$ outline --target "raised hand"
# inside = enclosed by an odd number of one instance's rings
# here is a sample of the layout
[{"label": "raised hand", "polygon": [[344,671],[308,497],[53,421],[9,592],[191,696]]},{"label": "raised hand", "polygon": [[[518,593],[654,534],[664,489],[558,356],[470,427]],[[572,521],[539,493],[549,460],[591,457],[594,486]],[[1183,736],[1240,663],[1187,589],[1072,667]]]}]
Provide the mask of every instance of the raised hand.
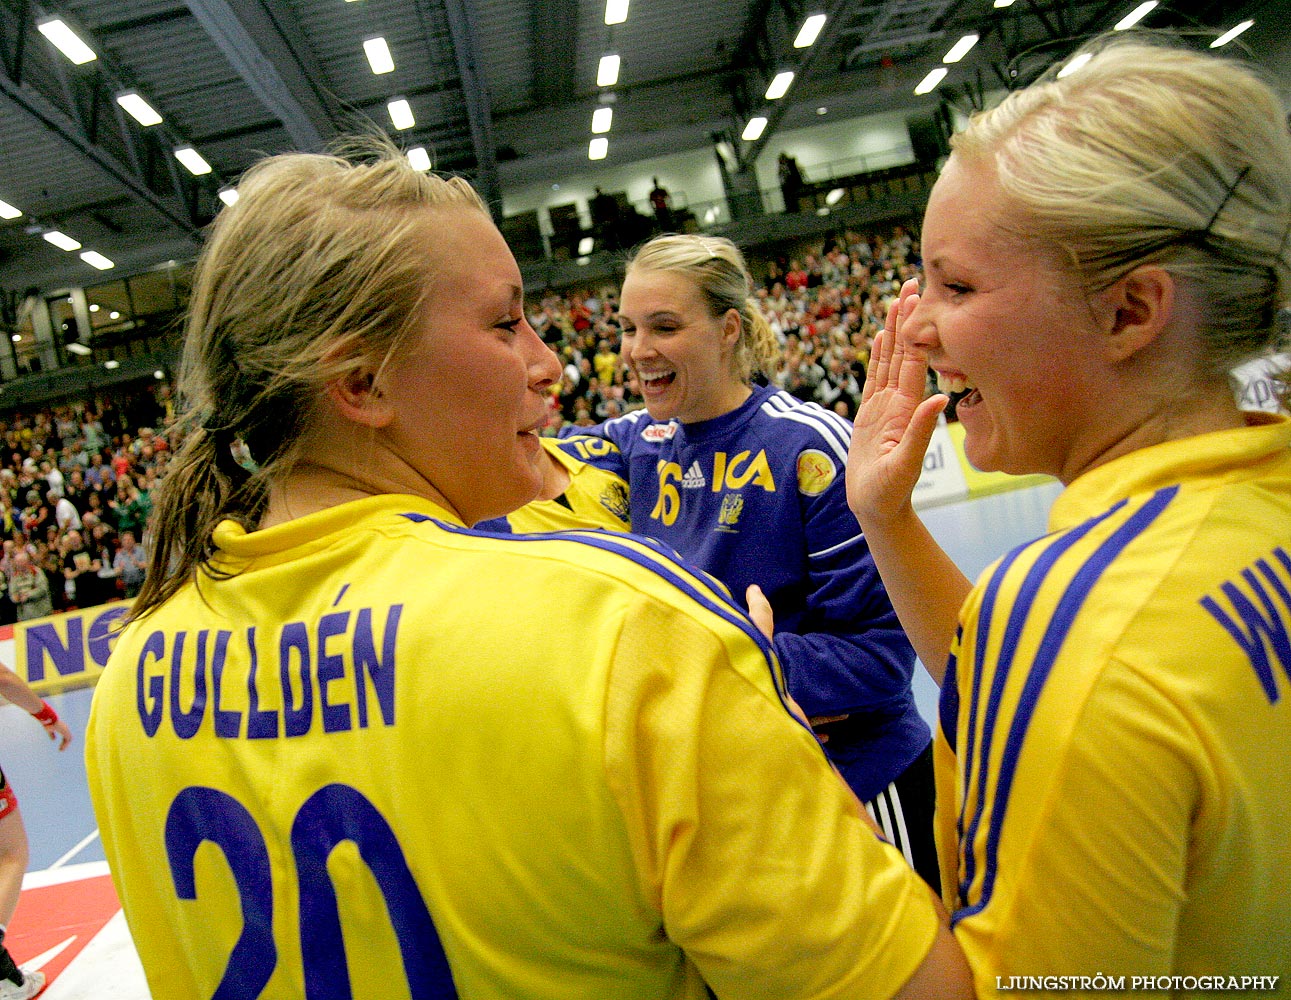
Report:
[{"label": "raised hand", "polygon": [[875,339],[859,409],[854,424],[846,475],[848,504],[864,528],[891,519],[907,507],[922,469],[922,462],[938,418],[949,398],[940,394],[924,399],[927,381],[927,353],[914,343],[907,326],[919,299],[917,279],[910,279],[902,286],[899,297],[890,307],[884,329]]}]

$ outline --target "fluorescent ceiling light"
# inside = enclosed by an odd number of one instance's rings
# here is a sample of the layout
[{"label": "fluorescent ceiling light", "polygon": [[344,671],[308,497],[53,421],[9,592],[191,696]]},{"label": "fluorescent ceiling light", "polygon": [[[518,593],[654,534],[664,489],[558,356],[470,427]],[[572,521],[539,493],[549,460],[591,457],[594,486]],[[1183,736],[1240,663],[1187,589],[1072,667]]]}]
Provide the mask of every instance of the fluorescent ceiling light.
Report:
[{"label": "fluorescent ceiling light", "polygon": [[761,136],[768,123],[768,119],[762,116],[756,116],[748,121],[742,133],[741,138],[746,141],[755,141]]},{"label": "fluorescent ceiling light", "polygon": [[91,313],[93,313],[101,311],[101,306],[96,303],[91,303],[88,308]]},{"label": "fluorescent ceiling light", "polygon": [[594,245],[594,238],[589,236],[581,239],[578,246],[578,255],[585,256],[592,252]]},{"label": "fluorescent ceiling light", "polygon": [[[1217,48],[1226,44],[1255,24],[1253,20],[1245,20],[1234,27],[1222,35],[1210,44],[1210,48]],[[11,216],[4,216],[7,218]]]},{"label": "fluorescent ceiling light", "polygon": [[595,110],[592,117],[591,131],[595,134],[601,134],[610,131],[612,122],[613,109],[610,107],[602,107]]},{"label": "fluorescent ceiling light", "polygon": [[1016,0],[994,0],[994,8],[1006,8],[1012,5]]},{"label": "fluorescent ceiling light", "polygon": [[73,63],[79,65],[95,60],[98,55],[72,31],[62,19],[54,18],[37,24],[40,32]]},{"label": "fluorescent ceiling light", "polygon": [[945,55],[942,61],[949,64],[958,62],[972,49],[979,39],[979,35],[975,34],[968,34],[959,39],[955,44]]},{"label": "fluorescent ceiling light", "polygon": [[22,216],[22,211],[11,205],[0,200],[0,219],[14,219]]},{"label": "fluorescent ceiling light", "polygon": [[606,158],[608,151],[608,140],[603,137],[597,137],[590,140],[588,154],[589,160],[600,160]]},{"label": "fluorescent ceiling light", "polygon": [[794,78],[794,73],[791,71],[784,71],[777,74],[772,80],[765,94],[766,100],[775,100],[783,97],[788,90]]},{"label": "fluorescent ceiling light", "polygon": [[109,313],[109,319],[114,320],[119,319],[121,314],[117,311],[114,310]]},{"label": "fluorescent ceiling light", "polygon": [[223,188],[218,192],[218,196],[223,203],[230,206],[236,204],[239,199],[239,194],[236,188]]},{"label": "fluorescent ceiling light", "polygon": [[402,97],[389,101],[387,107],[393,126],[398,130],[404,130],[415,126],[415,119],[409,102]]},{"label": "fluorescent ceiling light", "polygon": [[16,333],[11,335],[11,341],[17,343],[22,341],[22,335]]},{"label": "fluorescent ceiling light", "polygon": [[626,22],[629,4],[629,0],[607,0],[604,20],[605,24],[612,25]]},{"label": "fluorescent ceiling light", "polygon": [[584,266],[588,265],[590,261],[590,257],[586,256],[581,256],[576,259],[576,264],[579,266]]},{"label": "fluorescent ceiling light", "polygon": [[1127,15],[1114,26],[1114,30],[1125,30],[1136,24],[1157,6],[1157,0],[1146,0]]},{"label": "fluorescent ceiling light", "polygon": [[393,59],[386,41],[383,37],[376,37],[364,41],[363,46],[373,73],[378,75],[392,72],[395,68]]},{"label": "fluorescent ceiling light", "polygon": [[620,57],[616,54],[604,55],[599,62],[597,77],[597,87],[613,86],[617,82],[620,68]]},{"label": "fluorescent ceiling light", "polygon": [[192,147],[182,147],[174,149],[174,155],[193,175],[203,175],[211,172],[212,168],[206,160]]},{"label": "fluorescent ceiling light", "polygon": [[826,205],[831,206],[837,203],[843,196],[845,192],[844,188],[838,187],[829,191],[825,199]]},{"label": "fluorescent ceiling light", "polygon": [[101,270],[111,269],[115,266],[114,262],[104,256],[96,251],[90,250],[80,254],[81,259],[95,268]]},{"label": "fluorescent ceiling light", "polygon": [[118,95],[117,103],[141,124],[146,127],[161,123],[164,119],[156,110],[152,108],[144,98],[135,92],[129,92]]},{"label": "fluorescent ceiling light", "polygon": [[84,344],[76,340],[66,344],[66,350],[70,353],[82,356],[86,356],[92,353],[91,348]]},{"label": "fluorescent ceiling light", "polygon": [[113,370],[119,367],[120,363],[117,359],[109,359],[103,363],[106,370]]},{"label": "fluorescent ceiling light", "polygon": [[61,232],[57,231],[49,231],[42,234],[43,238],[58,248],[68,252],[78,250],[82,247],[81,243]]},{"label": "fluorescent ceiling light", "polygon": [[1067,76],[1077,71],[1085,65],[1092,57],[1092,53],[1081,53],[1071,60],[1057,75],[1060,78]]},{"label": "fluorescent ceiling light", "polygon": [[407,157],[413,169],[420,172],[425,172],[430,170],[432,165],[428,150],[423,146],[417,146],[407,150]]},{"label": "fluorescent ceiling light", "polygon": [[944,67],[937,67],[928,73],[916,87],[914,91],[914,95],[922,95],[930,92],[935,89],[948,73],[948,70]]},{"label": "fluorescent ceiling light", "polygon": [[814,43],[823,28],[826,21],[826,14],[815,14],[806,18],[793,43],[795,48],[803,48],[808,47]]}]

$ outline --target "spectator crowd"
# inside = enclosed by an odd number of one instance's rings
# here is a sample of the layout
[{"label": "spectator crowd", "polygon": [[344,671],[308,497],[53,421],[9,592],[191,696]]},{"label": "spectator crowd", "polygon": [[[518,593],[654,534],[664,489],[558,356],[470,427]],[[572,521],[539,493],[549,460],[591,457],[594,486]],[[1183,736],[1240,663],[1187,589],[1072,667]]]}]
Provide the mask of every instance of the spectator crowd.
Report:
[{"label": "spectator crowd", "polygon": [[[0,625],[135,596],[144,582],[152,495],[176,443],[166,433],[171,406],[168,383],[131,395],[64,403],[41,411],[0,413],[0,541]],[[900,226],[887,236],[846,234],[764,262],[764,281],[753,293],[783,349],[773,383],[801,400],[817,402],[850,419],[860,398],[871,343],[903,281],[919,272],[918,246]],[[562,360],[565,371],[552,392],[549,434],[568,424],[588,427],[644,405],[621,356],[616,286],[599,291],[548,292],[528,306],[532,324]]]},{"label": "spectator crowd", "polygon": [[[918,245],[902,226],[886,236],[847,233],[801,249],[800,253],[767,260],[763,268],[764,280],[753,294],[782,346],[779,366],[771,381],[803,401],[814,401],[851,419],[859,400],[872,341],[903,281],[919,274]],[[550,434],[567,424],[589,426],[645,405],[620,357],[617,288],[601,290],[546,294],[529,306],[530,323],[562,359],[565,372],[553,390]]]},{"label": "spectator crowd", "polygon": [[153,491],[166,466],[172,447],[165,434],[153,429],[164,425],[169,413],[170,386],[164,385],[120,398],[71,402],[32,412],[11,412],[0,416],[0,540],[0,625],[136,596],[145,578],[147,533]]}]

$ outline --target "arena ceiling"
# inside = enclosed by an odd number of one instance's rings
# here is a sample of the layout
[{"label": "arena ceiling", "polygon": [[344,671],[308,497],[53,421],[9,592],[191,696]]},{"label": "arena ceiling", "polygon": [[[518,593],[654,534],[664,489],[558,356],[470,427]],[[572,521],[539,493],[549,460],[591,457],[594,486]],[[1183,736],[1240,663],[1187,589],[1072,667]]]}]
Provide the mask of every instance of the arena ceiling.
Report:
[{"label": "arena ceiling", "polygon": [[[943,101],[965,110],[1011,80],[1026,82],[1089,36],[1112,27],[1138,0],[1020,0],[1001,10],[982,0],[631,0],[625,23],[605,25],[605,0],[0,0],[0,199],[23,213],[0,224],[0,285],[10,302],[27,288],[90,284],[103,278],[79,254],[97,250],[128,275],[166,260],[191,257],[220,203],[217,194],[263,153],[319,149],[364,118],[379,122],[406,147],[425,146],[440,169],[464,173],[496,204],[507,187],[586,172],[593,111],[613,108],[607,164],[629,163],[732,139],[742,163],[749,164],[776,131],[816,123],[818,107],[843,118],[889,110],[930,111]],[[1286,15],[1285,0],[1166,0],[1141,23],[1149,27],[1180,27],[1213,37],[1247,16],[1258,22],[1243,40],[1250,49]],[[981,41],[930,96],[915,97],[912,90],[957,39],[973,31]],[[56,50],[39,27],[55,17],[69,25],[97,57],[78,65]],[[137,92],[163,118],[160,124],[141,126],[115,99],[124,92]],[[395,68],[378,76],[365,55],[365,40],[385,37]],[[812,13],[827,14],[824,30],[812,47],[794,49],[797,28]],[[763,99],[768,80],[783,68],[797,73],[788,95],[773,103]],[[598,62],[608,52],[621,56],[620,76],[613,87],[597,87]],[[407,99],[416,124],[396,133],[386,107],[396,97]],[[212,172],[194,177],[172,155],[183,146],[199,151]],[[739,132],[755,113],[769,118],[761,140],[742,142]],[[83,245],[69,253],[41,237],[53,229]]]}]

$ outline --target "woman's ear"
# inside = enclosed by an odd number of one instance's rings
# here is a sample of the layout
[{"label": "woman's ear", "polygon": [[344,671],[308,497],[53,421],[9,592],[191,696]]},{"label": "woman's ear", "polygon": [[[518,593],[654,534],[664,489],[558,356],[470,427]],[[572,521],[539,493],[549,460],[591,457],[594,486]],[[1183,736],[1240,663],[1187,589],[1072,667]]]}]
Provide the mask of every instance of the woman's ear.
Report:
[{"label": "woman's ear", "polygon": [[1173,318],[1176,307],[1176,286],[1174,276],[1158,265],[1149,264],[1137,267],[1120,279],[1101,296],[1103,312],[1107,317],[1105,348],[1107,359],[1113,362],[1125,361],[1156,341]]},{"label": "woman's ear", "polygon": [[725,313],[723,319],[723,331],[722,335],[724,346],[729,349],[733,349],[738,342],[742,328],[742,318],[738,309],[730,308]]},{"label": "woman's ear", "polygon": [[373,428],[386,427],[393,419],[393,408],[384,398],[380,388],[376,386],[374,373],[365,369],[359,369],[337,378],[327,384],[327,395],[343,416],[359,424]]}]

